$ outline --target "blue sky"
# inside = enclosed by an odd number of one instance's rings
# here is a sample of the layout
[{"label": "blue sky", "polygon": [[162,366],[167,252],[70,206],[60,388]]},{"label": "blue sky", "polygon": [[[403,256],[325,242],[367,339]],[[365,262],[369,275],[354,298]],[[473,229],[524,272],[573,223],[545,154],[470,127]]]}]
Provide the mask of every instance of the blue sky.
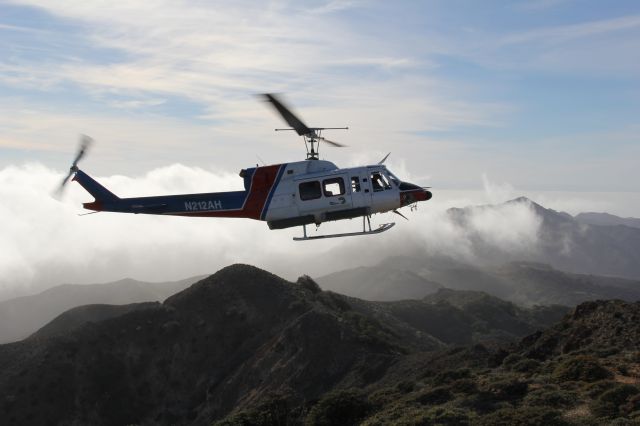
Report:
[{"label": "blue sky", "polygon": [[436,187],[460,189],[480,188],[483,173],[519,188],[576,191],[638,191],[640,143],[640,4],[635,1],[612,2],[567,0],[386,2],[382,1],[244,2],[160,1],[130,2],[94,2],[21,0],[0,3],[0,167],[36,161],[62,172],[74,152],[78,132],[90,134],[100,142],[83,167],[98,174],[139,174],[174,162],[232,172],[255,162],[256,155],[272,163],[302,159],[302,143],[289,135],[273,134],[272,129],[282,123],[253,95],[268,91],[283,92],[310,125],[350,125],[350,132],[330,135],[350,146],[347,150],[324,151],[324,155],[344,166],[375,161],[391,150],[390,164]]}]

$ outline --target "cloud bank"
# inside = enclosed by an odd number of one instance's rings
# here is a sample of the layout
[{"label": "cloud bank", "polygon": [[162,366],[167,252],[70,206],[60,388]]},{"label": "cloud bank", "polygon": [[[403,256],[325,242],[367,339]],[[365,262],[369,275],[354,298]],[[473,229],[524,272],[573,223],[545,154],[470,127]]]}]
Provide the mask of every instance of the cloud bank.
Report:
[{"label": "cloud bank", "polygon": [[[82,202],[92,201],[92,197],[75,182],[69,183],[63,200],[56,200],[51,194],[65,174],[37,163],[0,168],[0,300],[14,296],[33,293],[61,283],[94,283],[111,281],[128,277],[150,281],[172,280],[213,273],[220,268],[235,262],[250,263],[291,279],[304,274],[319,276],[343,269],[374,264],[391,256],[406,255],[422,256],[445,255],[470,263],[480,264],[487,261],[487,253],[477,253],[474,249],[478,241],[491,252],[526,257],[538,248],[541,219],[528,204],[503,202],[522,194],[507,183],[493,183],[486,175],[482,175],[483,190],[473,191],[434,190],[434,199],[420,204],[417,211],[403,210],[409,222],[391,213],[373,216],[372,223],[397,222],[393,229],[381,235],[295,243],[291,238],[302,233],[299,228],[271,231],[264,222],[241,219],[223,219],[100,213],[83,216]],[[235,190],[242,189],[242,181],[236,174],[174,164],[137,176],[115,175],[95,178],[120,197]],[[552,192],[547,194],[525,194],[547,207],[577,213],[616,206],[614,202],[594,201],[594,193],[564,195]],[[362,225],[359,219],[322,224],[318,231],[309,226],[310,235],[359,230]],[[463,225],[447,212],[449,208],[494,203],[494,208],[474,208]],[[420,181],[403,169],[402,162],[388,166],[409,181]],[[623,204],[628,194],[621,194]]]},{"label": "cloud bank", "polygon": [[[170,280],[211,273],[233,262],[251,263],[293,279],[302,274],[321,275],[346,268],[376,263],[387,257],[402,254],[447,254],[472,262],[480,260],[472,248],[472,238],[483,238],[495,246],[512,250],[535,245],[539,221],[532,210],[520,205],[506,205],[474,215],[469,227],[463,228],[450,219],[446,211],[452,204],[465,205],[470,199],[455,198],[431,202],[422,204],[417,212],[406,212],[411,221],[407,222],[392,214],[374,216],[373,223],[399,221],[395,229],[378,236],[299,243],[292,241],[291,237],[300,233],[298,229],[270,231],[264,222],[238,219],[191,218],[101,213],[82,216],[81,204],[93,198],[72,181],[61,202],[50,195],[64,174],[36,163],[27,165],[6,167],[0,170],[0,259],[0,299],[34,292],[63,283],[98,283],[129,277],[153,281]],[[95,178],[119,196],[151,195],[232,190],[242,189],[242,180],[236,175],[175,164],[133,177],[119,175]],[[362,223],[357,219],[321,225],[318,233],[358,230]]]}]

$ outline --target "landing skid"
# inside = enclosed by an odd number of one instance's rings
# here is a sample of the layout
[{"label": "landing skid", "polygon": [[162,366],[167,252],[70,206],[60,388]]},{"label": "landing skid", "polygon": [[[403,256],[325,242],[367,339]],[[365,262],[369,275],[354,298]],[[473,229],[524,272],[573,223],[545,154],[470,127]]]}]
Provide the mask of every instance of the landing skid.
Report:
[{"label": "landing skid", "polygon": [[307,236],[306,225],[303,225],[303,237],[294,237],[293,240],[296,241],[301,241],[323,239],[344,237],[377,234],[384,232],[392,228],[395,224],[394,222],[382,224],[376,229],[372,230],[370,222],[368,217],[366,217],[366,220],[369,226],[368,230],[366,229],[365,224],[365,217],[363,217],[363,231],[357,232],[346,233],[332,234],[313,236]]}]

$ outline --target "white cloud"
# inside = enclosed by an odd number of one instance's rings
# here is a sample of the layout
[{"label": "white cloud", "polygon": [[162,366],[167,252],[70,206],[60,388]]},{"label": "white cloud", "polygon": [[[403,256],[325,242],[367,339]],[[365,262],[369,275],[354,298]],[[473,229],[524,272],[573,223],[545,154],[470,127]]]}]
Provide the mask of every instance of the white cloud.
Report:
[{"label": "white cloud", "polygon": [[[215,4],[186,2],[116,2],[87,4],[69,0],[53,2],[27,0],[14,3],[36,7],[72,26],[61,45],[41,46],[55,52],[54,58],[43,61],[19,54],[9,62],[0,61],[0,79],[12,87],[32,90],[57,99],[51,102],[16,96],[0,101],[0,148],[9,148],[14,155],[0,159],[0,165],[15,164],[15,157],[36,158],[53,168],[65,167],[73,147],[77,133],[87,133],[98,141],[95,154],[85,163],[95,172],[103,174],[121,173],[134,174],[176,161],[196,166],[236,171],[254,162],[257,154],[270,164],[304,158],[302,141],[290,134],[275,134],[271,129],[281,126],[282,121],[252,95],[263,92],[286,92],[304,120],[311,126],[350,126],[349,132],[326,134],[350,146],[348,150],[323,150],[322,156],[341,164],[351,163],[355,155],[379,161],[378,152],[410,153],[405,167],[416,175],[433,175],[419,171],[425,157],[446,144],[424,143],[418,133],[472,126],[495,126],[508,107],[496,103],[467,101],[461,90],[430,75],[431,67],[423,52],[436,41],[426,39],[411,49],[397,47],[405,43],[366,30],[366,22],[347,21],[340,11],[366,9],[366,2],[326,2],[315,8],[289,3],[235,2]],[[79,45],[92,50],[91,56],[73,49]],[[59,102],[69,94],[79,100],[76,106],[70,101]],[[448,152],[464,149],[447,142]]]},{"label": "white cloud", "polygon": [[[113,49],[126,55],[110,61],[110,53],[106,50],[101,61],[93,61],[88,58],[49,64],[44,71],[39,62],[13,64],[12,84],[20,84],[19,77],[24,76],[24,84],[34,85],[39,80],[46,88],[55,82],[73,82],[93,93],[107,92],[125,94],[133,97],[150,95],[154,98],[164,95],[180,96],[200,103],[211,117],[228,120],[248,115],[241,110],[232,110],[228,105],[250,94],[266,91],[292,92],[305,99],[326,105],[331,98],[339,99],[341,108],[348,109],[365,104],[364,97],[378,101],[394,99],[399,117],[406,117],[409,125],[396,123],[409,130],[422,130],[428,121],[428,128],[447,128],[452,125],[485,123],[488,119],[487,109],[474,107],[462,101],[444,101],[452,95],[450,88],[438,88],[438,83],[425,74],[419,51],[399,54],[396,45],[376,35],[356,31],[352,22],[345,22],[338,14],[330,13],[318,20],[318,10],[334,11],[365,6],[357,2],[328,2],[315,9],[288,3],[237,2],[217,4],[173,2],[110,2],[101,6],[87,5],[73,1],[48,2],[25,0],[17,3],[38,7],[52,14],[81,24],[86,33],[74,33],[99,49]],[[392,80],[384,73],[391,68],[402,68],[404,72]],[[344,69],[359,66],[364,72]],[[375,117],[368,122],[376,123]]]},{"label": "white cloud", "polygon": [[[513,17],[523,22],[515,31],[512,26],[498,24],[494,21],[487,27],[474,28],[468,31],[458,31],[448,34],[445,54],[468,61],[490,70],[517,72],[524,77],[528,75],[537,75],[542,71],[552,76],[571,75],[581,78],[597,76],[602,77],[617,77],[621,75],[634,78],[640,70],[640,60],[636,53],[640,47],[640,17],[637,13],[615,16],[613,11],[606,17],[599,19],[586,19],[581,21],[575,15],[552,20],[556,25],[548,25],[549,20],[537,18],[530,11],[546,9],[564,1],[543,0],[531,2],[519,3],[513,7],[522,11]],[[571,8],[580,9],[583,7],[575,3]],[[512,83],[506,79],[505,83]]]},{"label": "white cloud", "polygon": [[471,216],[469,231],[471,235],[476,234],[479,239],[512,255],[516,253],[534,253],[538,240],[538,231],[542,222],[530,205],[521,203],[508,203],[492,209],[476,209]]},{"label": "white cloud", "polygon": [[542,41],[554,43],[565,42],[574,39],[594,36],[603,34],[640,28],[640,15],[632,15],[617,18],[594,21],[575,24],[544,28],[517,33],[506,37],[501,41],[505,44],[511,44],[526,43],[534,41]]},{"label": "white cloud", "polygon": [[508,183],[498,183],[490,181],[486,173],[483,173],[482,176],[483,187],[488,199],[490,203],[496,204],[499,203],[503,203],[511,199],[515,198],[516,194],[514,190],[513,186]]},{"label": "white cloud", "polygon": [[[396,221],[396,226],[388,232],[374,236],[304,242],[293,242],[292,237],[302,234],[300,229],[270,231],[264,222],[241,219],[194,218],[104,213],[82,216],[81,203],[93,199],[76,182],[70,182],[62,203],[50,196],[64,174],[36,163],[0,169],[0,264],[0,299],[36,291],[66,282],[95,283],[130,277],[144,280],[161,281],[211,273],[222,267],[235,262],[250,263],[292,279],[302,274],[323,275],[342,269],[374,264],[390,256],[409,255],[445,254],[466,262],[479,263],[486,261],[486,253],[475,253],[475,241],[482,240],[485,247],[510,256],[535,252],[540,222],[533,209],[525,204],[504,204],[494,209],[476,208],[470,210],[469,220],[464,226],[449,216],[446,209],[486,203],[489,195],[482,191],[469,192],[434,190],[434,199],[420,204],[417,211],[402,210],[409,222],[391,213],[373,216],[373,227],[384,222]],[[236,174],[174,164],[133,177],[121,175],[95,178],[121,197],[235,190],[242,189],[242,181]],[[546,206],[559,210],[571,205],[583,211],[597,210],[593,194],[585,193],[562,197],[559,193],[526,194]],[[356,231],[362,227],[361,219],[322,224],[317,232],[312,225],[308,230],[309,235]],[[619,194],[617,202],[625,202],[625,194]]]},{"label": "white cloud", "polygon": [[[286,270],[295,273],[297,268],[288,268],[288,262],[295,262],[298,256],[291,254],[293,243],[289,232],[273,233],[261,222],[246,220],[210,220],[199,218],[164,217],[103,213],[86,216],[78,216],[82,211],[79,203],[92,200],[76,183],[71,182],[63,203],[51,197],[52,190],[62,178],[62,174],[36,164],[19,167],[8,167],[0,170],[0,197],[4,200],[0,209],[0,285],[7,293],[28,291],[65,282],[98,282],[130,276],[150,280],[166,280],[213,272],[229,263],[242,262],[273,266],[276,271]],[[241,179],[236,175],[220,174],[199,169],[176,165],[153,171],[136,179],[120,176],[97,179],[119,195],[148,195],[238,189],[242,187]]]},{"label": "white cloud", "polygon": [[[63,202],[51,198],[52,191],[62,178],[62,174],[37,164],[0,169],[0,236],[0,298],[13,294],[32,292],[65,282],[96,283],[128,277],[159,281],[210,273],[230,263],[243,262],[257,265],[292,279],[304,273],[321,275],[341,269],[374,263],[394,254],[409,254],[419,250],[425,253],[447,253],[472,262],[480,259],[472,249],[472,239],[479,235],[498,247],[530,243],[536,223],[530,211],[508,206],[492,214],[485,212],[475,216],[467,229],[449,219],[446,210],[452,204],[445,200],[423,203],[417,212],[404,212],[411,219],[408,223],[392,214],[378,215],[373,218],[374,225],[387,221],[400,221],[395,228],[379,236],[298,243],[291,240],[292,236],[300,234],[298,229],[269,231],[265,223],[251,220],[192,218],[104,213],[81,216],[81,203],[93,198],[74,182],[69,183]],[[96,179],[119,196],[136,196],[233,190],[242,189],[241,179],[236,175],[173,164],[134,178],[120,175]],[[322,224],[319,233],[353,231],[360,228],[361,220]],[[317,232],[310,226],[310,236]]]}]

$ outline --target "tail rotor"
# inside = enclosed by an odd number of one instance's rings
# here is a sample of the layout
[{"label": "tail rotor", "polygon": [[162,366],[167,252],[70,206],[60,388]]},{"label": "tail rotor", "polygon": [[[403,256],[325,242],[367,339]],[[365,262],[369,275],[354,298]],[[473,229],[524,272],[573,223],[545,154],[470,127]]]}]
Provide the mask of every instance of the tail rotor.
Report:
[{"label": "tail rotor", "polygon": [[80,136],[80,142],[79,147],[77,153],[69,170],[69,172],[62,181],[55,192],[55,195],[59,197],[63,194],[64,189],[66,185],[71,178],[78,170],[77,166],[79,162],[86,154],[89,148],[95,140],[90,137],[84,134]]}]

